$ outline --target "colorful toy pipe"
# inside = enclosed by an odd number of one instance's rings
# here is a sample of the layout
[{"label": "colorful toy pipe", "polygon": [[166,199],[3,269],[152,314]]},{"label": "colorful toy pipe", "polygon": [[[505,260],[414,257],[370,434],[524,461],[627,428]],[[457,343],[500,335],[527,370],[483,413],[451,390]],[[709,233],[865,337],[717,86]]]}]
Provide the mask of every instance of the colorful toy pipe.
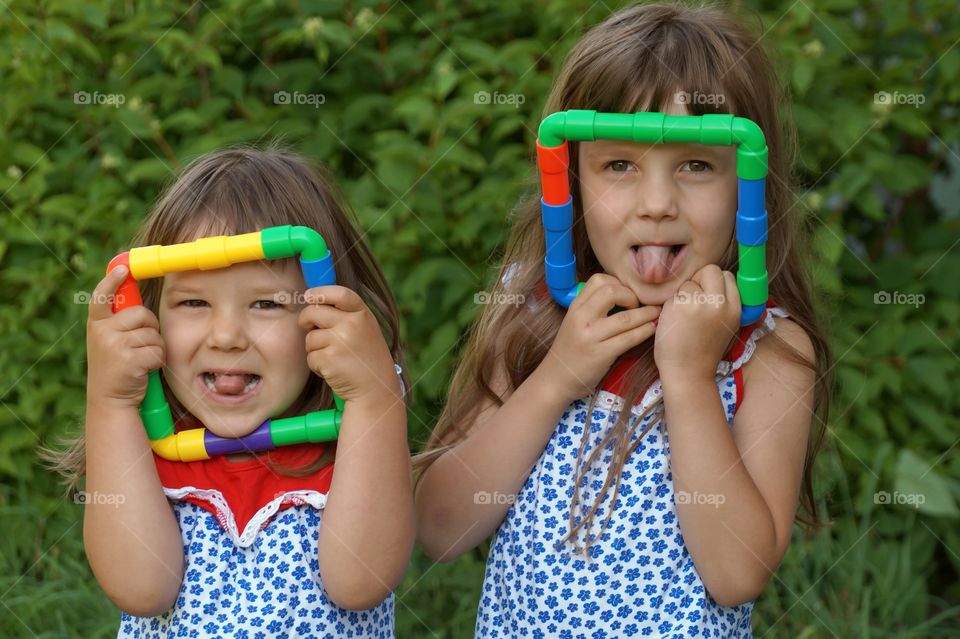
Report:
[{"label": "colorful toy pipe", "polygon": [[[128,267],[128,275],[119,288],[113,306],[114,313],[128,307],[143,304],[136,281],[152,278],[179,271],[221,269],[237,263],[258,260],[271,260],[298,256],[306,284],[309,288],[336,283],[333,261],[323,238],[309,227],[287,225],[267,228],[259,232],[239,235],[210,237],[183,244],[141,247],[119,254],[110,261],[107,272],[122,264]],[[224,438],[214,435],[205,428],[188,429],[175,434],[172,414],[164,396],[159,370],[150,371],[145,397],[139,410],[154,452],[162,458],[173,461],[197,461],[220,455],[239,452],[258,452],[296,443],[331,441],[338,437],[344,402],[334,394],[335,408],[313,412],[297,417],[266,421],[252,433],[240,438]]]},{"label": "colorful toy pipe", "polygon": [[767,148],[762,130],[751,120],[724,114],[710,114],[699,116],[674,116],[652,112],[627,114],[598,112],[590,110],[571,110],[552,114],[543,120],[539,128],[537,152],[543,194],[541,204],[546,243],[545,267],[547,287],[554,299],[567,308],[583,286],[576,278],[576,263],[572,244],[573,204],[569,186],[569,164],[568,141],[620,140],[641,143],[697,143],[707,145],[737,145],[738,205],[736,224],[739,264],[737,280],[741,301],[741,325],[751,324],[761,317],[768,297],[768,278],[765,262],[767,220],[764,198],[767,169]]}]

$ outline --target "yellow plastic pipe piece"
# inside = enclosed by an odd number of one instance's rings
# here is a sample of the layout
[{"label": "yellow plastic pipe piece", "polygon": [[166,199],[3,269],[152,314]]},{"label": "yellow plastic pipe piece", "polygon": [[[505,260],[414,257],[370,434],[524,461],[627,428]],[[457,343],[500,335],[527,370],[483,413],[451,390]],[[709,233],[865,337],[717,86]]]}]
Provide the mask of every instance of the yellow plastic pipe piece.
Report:
[{"label": "yellow plastic pipe piece", "polygon": [[224,268],[236,263],[264,259],[264,255],[260,232],[230,236],[218,236],[199,239],[193,242],[163,246],[158,245],[134,248],[129,251],[129,262],[131,275],[138,280],[160,277],[171,272],[194,270],[211,270]]},{"label": "yellow plastic pipe piece", "polygon": [[205,428],[196,428],[183,431],[151,442],[151,448],[161,458],[172,461],[196,461],[209,459],[205,448],[204,441]]}]

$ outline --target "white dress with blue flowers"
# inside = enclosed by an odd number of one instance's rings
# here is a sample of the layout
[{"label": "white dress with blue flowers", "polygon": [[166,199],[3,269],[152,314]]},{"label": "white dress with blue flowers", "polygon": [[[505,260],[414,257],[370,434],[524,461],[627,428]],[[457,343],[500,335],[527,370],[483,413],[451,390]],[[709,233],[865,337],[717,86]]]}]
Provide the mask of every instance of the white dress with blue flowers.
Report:
[{"label": "white dress with blue flowers", "polygon": [[[183,637],[198,638],[261,639],[274,638],[331,639],[335,638],[392,639],[394,635],[394,595],[370,610],[352,611],[338,607],[327,598],[319,575],[318,536],[327,495],[316,490],[288,491],[267,502],[239,531],[237,522],[221,491],[191,487],[176,489],[163,488],[172,501],[179,525],[184,549],[185,573],[175,606],[165,614],[150,618],[122,615],[118,637],[148,639]],[[216,514],[188,500],[198,498],[215,506]]]},{"label": "white dress with blue flowers", "polygon": [[[560,543],[567,535],[578,452],[587,419],[588,399],[574,401],[567,409],[491,543],[476,624],[476,638],[532,638],[591,639],[644,636],[678,638],[697,637],[750,638],[753,601],[732,608],[719,605],[708,594],[685,545],[676,516],[674,489],[670,469],[670,444],[660,405],[634,432],[635,440],[651,420],[656,421],[624,464],[619,492],[608,528],[592,545],[588,556],[573,553],[570,542]],[[786,317],[785,311],[769,306],[762,320],[745,332],[737,355],[719,362],[717,386],[731,427],[738,402],[737,390],[743,364],[753,355],[757,339],[775,329],[774,317]],[[583,456],[585,461],[623,408],[624,398],[601,389],[591,418],[590,438]],[[604,481],[611,455],[601,456],[602,461],[589,469],[584,478],[581,504],[592,505]],[[647,389],[640,402],[631,408],[633,425],[646,407],[660,399],[661,387],[659,380]],[[611,489],[596,514],[589,533],[597,534],[610,508]]]}]

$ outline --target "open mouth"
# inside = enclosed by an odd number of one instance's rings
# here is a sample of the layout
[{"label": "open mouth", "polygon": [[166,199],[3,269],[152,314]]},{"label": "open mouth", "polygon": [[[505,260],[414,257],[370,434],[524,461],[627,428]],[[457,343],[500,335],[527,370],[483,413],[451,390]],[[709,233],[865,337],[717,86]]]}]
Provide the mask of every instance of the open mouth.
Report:
[{"label": "open mouth", "polygon": [[262,377],[257,374],[238,371],[205,371],[198,376],[198,381],[210,395],[220,400],[231,402],[242,401],[255,394],[261,386]]},{"label": "open mouth", "polygon": [[664,282],[671,276],[675,276],[685,254],[686,244],[661,245],[647,244],[643,245],[639,244],[631,247],[632,255],[637,272],[647,283],[658,284]]}]

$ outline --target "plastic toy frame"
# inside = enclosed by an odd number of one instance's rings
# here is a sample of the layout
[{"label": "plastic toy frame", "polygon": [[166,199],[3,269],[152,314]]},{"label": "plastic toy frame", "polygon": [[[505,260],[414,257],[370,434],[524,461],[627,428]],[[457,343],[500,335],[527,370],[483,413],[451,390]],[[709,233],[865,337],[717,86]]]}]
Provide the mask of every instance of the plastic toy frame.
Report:
[{"label": "plastic toy frame", "polygon": [[569,162],[568,141],[620,140],[641,143],[698,143],[706,145],[733,145],[737,146],[738,206],[736,217],[736,234],[739,261],[737,280],[741,301],[741,326],[753,323],[762,316],[768,296],[768,278],[765,261],[767,234],[767,217],[765,207],[765,180],[768,173],[766,140],[760,127],[751,120],[726,114],[710,114],[699,116],[673,116],[655,112],[623,113],[600,113],[590,110],[571,110],[551,114],[542,121],[538,130],[537,153],[542,189],[541,206],[546,245],[545,267],[547,287],[554,299],[567,308],[584,284],[577,282],[572,240],[573,202],[569,186]]},{"label": "plastic toy frame", "polygon": [[[238,235],[209,237],[182,244],[134,248],[113,258],[107,268],[107,273],[121,264],[128,266],[128,275],[119,288],[113,306],[114,314],[125,308],[142,304],[137,282],[179,271],[220,269],[242,262],[298,257],[306,284],[310,287],[335,284],[336,278],[332,259],[323,237],[309,227],[287,225],[267,228],[258,232]],[[252,433],[241,438],[222,438],[203,428],[195,428],[175,433],[170,408],[164,396],[159,369],[149,373],[147,388],[140,412],[153,451],[162,458],[174,461],[198,461],[219,455],[242,452],[258,452],[296,443],[333,441],[338,437],[344,402],[334,394],[334,408],[285,419],[267,420]]]}]

